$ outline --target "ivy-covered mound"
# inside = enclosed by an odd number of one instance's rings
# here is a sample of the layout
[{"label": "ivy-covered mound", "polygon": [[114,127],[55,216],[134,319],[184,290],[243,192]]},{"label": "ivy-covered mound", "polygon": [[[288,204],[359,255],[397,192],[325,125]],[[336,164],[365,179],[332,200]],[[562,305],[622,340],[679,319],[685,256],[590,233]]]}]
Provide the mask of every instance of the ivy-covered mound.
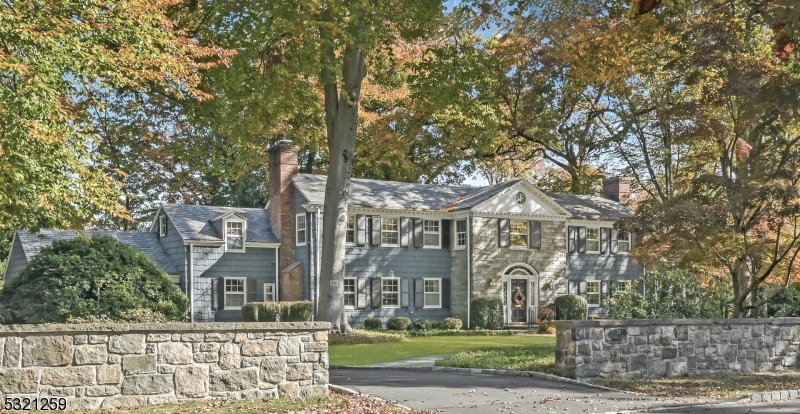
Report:
[{"label": "ivy-covered mound", "polygon": [[129,322],[181,321],[189,308],[189,301],[178,286],[171,282],[167,274],[161,271],[151,259],[134,248],[109,237],[99,236],[91,238],[81,237],[71,240],[57,240],[49,247],[44,248],[30,263],[2,292],[2,303],[12,310],[15,321],[30,323],[66,322],[74,320],[91,320],[105,317],[108,321]]}]

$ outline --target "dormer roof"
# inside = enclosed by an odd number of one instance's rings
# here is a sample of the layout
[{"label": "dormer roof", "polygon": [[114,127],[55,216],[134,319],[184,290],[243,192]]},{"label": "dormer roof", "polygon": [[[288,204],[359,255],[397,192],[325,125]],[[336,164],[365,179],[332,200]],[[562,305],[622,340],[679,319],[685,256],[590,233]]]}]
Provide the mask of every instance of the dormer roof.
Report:
[{"label": "dormer roof", "polygon": [[213,226],[212,222],[234,217],[246,220],[246,239],[248,243],[280,243],[270,225],[269,210],[257,208],[246,208],[169,204],[163,204],[162,208],[166,213],[184,241],[224,241],[224,234],[220,234]]}]

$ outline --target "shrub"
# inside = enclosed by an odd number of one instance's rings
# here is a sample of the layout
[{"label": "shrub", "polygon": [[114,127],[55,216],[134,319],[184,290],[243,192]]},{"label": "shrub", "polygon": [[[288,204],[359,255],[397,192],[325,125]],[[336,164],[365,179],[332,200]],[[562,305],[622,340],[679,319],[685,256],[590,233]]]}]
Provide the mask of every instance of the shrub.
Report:
[{"label": "shrub", "polygon": [[313,302],[309,301],[299,301],[295,302],[278,302],[280,307],[280,322],[299,322],[310,321],[313,313]]},{"label": "shrub", "polygon": [[117,321],[140,318],[142,308],[153,312],[148,317],[163,315],[165,321],[183,321],[190,305],[185,295],[149,257],[133,248],[110,237],[97,236],[92,238],[81,237],[70,240],[57,240],[50,246],[43,249],[18,276],[6,286],[2,293],[2,302],[13,311],[15,318],[27,323],[66,322],[69,318],[88,319],[104,315],[108,320]]},{"label": "shrub", "polygon": [[411,320],[407,317],[395,317],[388,320],[387,325],[388,329],[395,331],[404,331],[408,330],[411,325]]},{"label": "shrub", "polygon": [[[260,302],[258,305],[258,321],[263,322],[274,322],[278,321],[279,316],[281,313],[281,309],[282,305],[281,302]],[[310,318],[306,320],[310,320]]]},{"label": "shrub", "polygon": [[408,341],[409,332],[403,331],[384,331],[368,330],[354,329],[352,334],[339,334],[335,333],[329,334],[328,339],[329,345],[348,345],[369,344],[386,343]]},{"label": "shrub", "polygon": [[556,333],[556,330],[554,326],[550,323],[543,323],[538,326],[538,333],[541,334],[552,334]]},{"label": "shrub", "polygon": [[418,330],[422,330],[433,329],[433,327],[434,321],[426,319],[416,319],[413,323],[413,327]]},{"label": "shrub", "polygon": [[375,330],[382,329],[383,325],[382,319],[378,318],[372,317],[370,318],[366,318],[364,321],[364,325],[365,329],[371,330]]},{"label": "shrub", "polygon": [[461,328],[463,324],[462,320],[458,318],[447,318],[443,321],[443,325],[444,329],[449,330],[456,330],[461,329]]},{"label": "shrub", "polygon": [[540,311],[538,317],[538,321],[541,322],[551,322],[555,320],[556,320],[556,312],[552,309],[547,307],[543,307]]},{"label": "shrub", "polygon": [[[488,328],[499,328],[500,326],[494,326],[498,325],[498,321],[491,321],[489,311],[496,310],[502,311],[502,300],[495,298],[477,298],[472,300],[471,305],[470,315],[473,327],[485,329]],[[502,317],[499,324],[500,325],[502,324]]]},{"label": "shrub", "polygon": [[241,308],[243,316],[243,320],[246,322],[258,322],[258,308],[259,302],[252,302],[244,304]]},{"label": "shrub", "polygon": [[559,319],[576,320],[588,319],[588,305],[586,299],[581,296],[575,295],[564,295],[555,299],[554,304],[560,310]]}]

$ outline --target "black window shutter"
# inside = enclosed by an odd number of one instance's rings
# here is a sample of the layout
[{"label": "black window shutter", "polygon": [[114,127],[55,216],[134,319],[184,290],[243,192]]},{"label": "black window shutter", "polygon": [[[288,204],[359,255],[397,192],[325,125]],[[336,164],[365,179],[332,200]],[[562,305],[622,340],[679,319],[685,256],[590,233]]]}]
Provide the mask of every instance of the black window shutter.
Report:
[{"label": "black window shutter", "polygon": [[530,230],[529,243],[529,247],[535,249],[541,249],[541,238],[542,234],[541,227],[541,221],[530,221],[529,224]]},{"label": "black window shutter", "polygon": [[451,244],[451,220],[441,220],[441,245],[443,249],[449,249]]},{"label": "black window shutter", "polygon": [[424,280],[421,278],[415,278],[414,281],[415,292],[414,299],[414,307],[418,308],[422,308],[424,305]]},{"label": "black window shutter", "polygon": [[441,283],[442,305],[443,308],[450,308],[450,304],[451,300],[450,295],[451,291],[450,290],[450,279],[441,279]]},{"label": "black window shutter", "polygon": [[509,247],[510,243],[510,238],[509,219],[498,219],[498,246],[502,248],[503,247]]},{"label": "black window shutter", "polygon": [[373,246],[381,246],[381,216],[373,216],[371,219],[371,227],[372,225],[371,234],[371,239],[372,237],[371,244]]},{"label": "black window shutter", "polygon": [[356,245],[360,246],[364,246],[366,244],[367,224],[367,219],[365,215],[356,215],[356,230],[357,236],[356,241]]},{"label": "black window shutter", "polygon": [[576,250],[576,228],[572,226],[569,226],[568,229],[567,239],[568,243],[568,253],[574,253]]},{"label": "black window shutter", "polygon": [[423,218],[416,218],[412,221],[414,221],[414,246],[420,248],[424,247]]},{"label": "black window shutter", "polygon": [[246,303],[256,302],[258,301],[257,296],[258,298],[257,280],[253,278],[246,278]]},{"label": "black window shutter", "polygon": [[224,305],[224,278],[213,278],[212,281],[211,291],[212,299],[212,310],[221,310]]},{"label": "black window shutter", "polygon": [[578,252],[581,253],[585,253],[586,251],[586,227],[579,227],[578,230]]},{"label": "black window shutter", "polygon": [[400,282],[401,298],[401,307],[405,308],[409,307],[409,278],[401,278]]},{"label": "black window shutter", "polygon": [[400,217],[400,246],[404,247],[409,245],[409,218],[405,217]]},{"label": "black window shutter", "polygon": [[370,278],[371,286],[371,304],[372,308],[381,308],[382,300],[382,295],[381,278]]},{"label": "black window shutter", "polygon": [[610,236],[610,228],[601,228],[600,231],[600,253],[603,254],[609,253],[608,252]]},{"label": "black window shutter", "polygon": [[610,228],[610,249],[612,254],[614,254],[618,253],[618,231],[616,228],[612,228],[611,230]]},{"label": "black window shutter", "polygon": [[356,307],[359,309],[365,309],[367,304],[367,291],[366,293],[367,285],[367,278],[357,278],[357,296]]}]

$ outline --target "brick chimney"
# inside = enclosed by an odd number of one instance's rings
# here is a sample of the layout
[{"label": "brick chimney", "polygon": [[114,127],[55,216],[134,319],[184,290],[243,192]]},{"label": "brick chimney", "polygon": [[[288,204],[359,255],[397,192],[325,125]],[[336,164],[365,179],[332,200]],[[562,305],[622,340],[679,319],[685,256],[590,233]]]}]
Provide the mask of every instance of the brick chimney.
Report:
[{"label": "brick chimney", "polygon": [[629,203],[630,193],[630,189],[631,179],[623,177],[611,177],[603,180],[603,197],[625,204]]},{"label": "brick chimney", "polygon": [[[302,300],[302,265],[292,266],[295,261],[294,202],[294,188],[292,184],[292,176],[298,173],[298,148],[285,141],[276,144],[269,149],[269,171],[270,199],[269,203],[270,217],[270,225],[281,242],[279,257],[280,277],[279,297],[281,301],[293,301]],[[288,272],[282,271],[290,267],[293,268]]]}]

